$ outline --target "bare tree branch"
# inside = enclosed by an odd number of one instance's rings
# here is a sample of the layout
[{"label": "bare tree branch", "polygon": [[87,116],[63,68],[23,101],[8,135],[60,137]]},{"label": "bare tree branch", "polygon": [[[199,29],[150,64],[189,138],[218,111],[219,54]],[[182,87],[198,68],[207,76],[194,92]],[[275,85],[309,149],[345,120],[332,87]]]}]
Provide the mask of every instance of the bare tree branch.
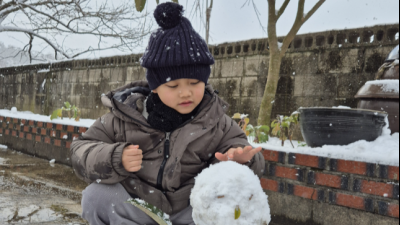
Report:
[{"label": "bare tree branch", "polygon": [[[130,52],[136,47],[141,46],[143,40],[151,31],[152,27],[152,23],[147,21],[148,13],[138,15],[134,8],[134,2],[129,0],[121,0],[117,3],[106,0],[8,0],[0,0],[0,32],[14,32],[27,34],[29,38],[27,46],[30,48],[23,48],[30,55],[31,61],[34,57],[32,54],[40,39],[54,50],[56,59],[59,54],[67,58],[73,58],[92,51],[100,51],[112,49],[117,49]],[[92,36],[97,39],[84,50],[67,47],[64,43],[67,38],[77,37],[78,36]],[[35,42],[32,41],[36,37]]]},{"label": "bare tree branch", "polygon": [[285,1],[279,10],[277,14],[277,19],[278,21],[286,9],[287,7],[290,2],[290,0],[285,0]]},{"label": "bare tree branch", "polygon": [[319,9],[326,0],[319,0],[319,1],[305,17],[304,14],[304,10],[305,0],[299,0],[298,6],[298,10],[296,18],[294,24],[292,28],[284,39],[281,51],[281,57],[283,57],[292,42],[304,23]]}]

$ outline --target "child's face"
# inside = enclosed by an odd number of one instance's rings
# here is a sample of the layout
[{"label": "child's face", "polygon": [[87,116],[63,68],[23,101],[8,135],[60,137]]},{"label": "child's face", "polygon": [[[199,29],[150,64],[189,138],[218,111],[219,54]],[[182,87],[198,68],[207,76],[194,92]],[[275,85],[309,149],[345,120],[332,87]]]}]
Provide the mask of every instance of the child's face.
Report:
[{"label": "child's face", "polygon": [[194,79],[180,79],[178,80],[174,80],[160,86],[156,89],[152,91],[158,94],[163,103],[171,108],[175,109],[178,112],[182,114],[188,114],[192,112],[201,102],[204,96],[205,90],[205,83],[201,81]]}]

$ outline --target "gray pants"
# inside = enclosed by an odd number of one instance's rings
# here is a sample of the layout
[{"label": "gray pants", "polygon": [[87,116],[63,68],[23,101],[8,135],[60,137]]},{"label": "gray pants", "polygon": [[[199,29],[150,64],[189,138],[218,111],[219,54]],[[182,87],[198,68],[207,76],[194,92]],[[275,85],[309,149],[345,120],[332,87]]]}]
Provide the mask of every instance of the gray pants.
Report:
[{"label": "gray pants", "polygon": [[[90,225],[157,225],[157,223],[140,210],[127,202],[130,196],[126,191],[121,184],[111,185],[98,184],[94,183],[89,186],[83,191],[82,204],[83,212],[82,217],[88,221],[89,221]],[[179,213],[171,216],[172,225],[195,225],[192,218],[192,208],[189,207]]]}]

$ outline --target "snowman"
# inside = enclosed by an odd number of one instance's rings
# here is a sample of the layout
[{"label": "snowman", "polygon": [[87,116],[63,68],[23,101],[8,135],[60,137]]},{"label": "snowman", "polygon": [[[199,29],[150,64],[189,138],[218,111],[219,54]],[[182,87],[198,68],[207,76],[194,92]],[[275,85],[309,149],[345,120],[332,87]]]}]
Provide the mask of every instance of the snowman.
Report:
[{"label": "snowman", "polygon": [[268,197],[264,192],[261,186],[259,178],[246,166],[230,161],[213,165],[203,171],[196,179],[196,183],[192,191],[190,199],[193,210],[193,218],[196,225],[263,225],[268,225],[271,220],[270,210],[268,202]]}]

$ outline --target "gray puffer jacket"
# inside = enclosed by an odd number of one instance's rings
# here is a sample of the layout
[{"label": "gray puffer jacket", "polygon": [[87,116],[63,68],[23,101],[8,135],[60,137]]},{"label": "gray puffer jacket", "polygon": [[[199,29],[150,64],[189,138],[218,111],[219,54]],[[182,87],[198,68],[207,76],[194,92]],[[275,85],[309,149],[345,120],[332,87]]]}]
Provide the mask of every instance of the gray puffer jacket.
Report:
[{"label": "gray puffer jacket", "polygon": [[[144,108],[144,101],[149,92],[147,81],[137,81],[115,90],[102,97],[102,103],[112,111],[98,119],[90,129],[77,140],[72,143],[71,150],[71,157],[73,166],[78,177],[89,183],[98,182],[105,184],[112,184],[121,183],[131,195],[136,196],[157,207],[168,214],[173,215],[188,207],[191,190],[194,186],[196,176],[204,169],[211,165],[219,162],[215,157],[215,152],[225,153],[231,148],[248,146],[247,137],[236,123],[225,114],[228,108],[228,104],[218,97],[210,85],[207,86],[205,97],[195,118],[171,133],[165,133],[151,127],[142,113]],[[133,173],[127,172],[122,165],[122,155],[124,148],[132,144],[139,145],[143,152],[143,167],[139,172]],[[260,177],[265,164],[262,154],[258,153],[247,165]]]}]

